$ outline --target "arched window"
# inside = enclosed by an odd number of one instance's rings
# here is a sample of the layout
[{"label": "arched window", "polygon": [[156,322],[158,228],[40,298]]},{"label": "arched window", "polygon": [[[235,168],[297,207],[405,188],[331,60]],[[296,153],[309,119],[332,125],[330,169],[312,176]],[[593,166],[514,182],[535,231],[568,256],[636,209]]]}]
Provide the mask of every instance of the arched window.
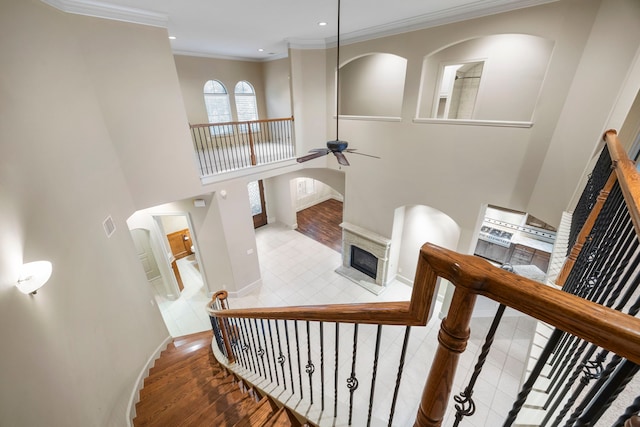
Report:
[{"label": "arched window", "polygon": [[[209,123],[222,123],[232,121],[231,111],[230,106],[228,93],[224,85],[219,80],[208,80],[204,86],[204,99]],[[216,133],[222,133],[226,127],[212,127],[212,131]]]},{"label": "arched window", "polygon": [[[235,100],[238,118],[238,121],[247,121],[258,120],[258,115],[255,91],[252,85],[246,81],[239,81],[236,85],[234,90],[235,96]],[[252,130],[257,131],[259,127],[258,124],[252,124]],[[240,128],[245,131],[244,127]]]}]

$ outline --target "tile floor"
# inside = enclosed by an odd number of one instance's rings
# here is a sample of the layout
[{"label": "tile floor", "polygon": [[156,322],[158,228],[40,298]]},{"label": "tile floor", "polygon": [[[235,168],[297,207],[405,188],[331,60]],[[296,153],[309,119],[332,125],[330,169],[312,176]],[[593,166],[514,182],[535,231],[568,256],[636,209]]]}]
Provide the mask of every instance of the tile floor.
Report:
[{"label": "tile floor", "polygon": [[[243,298],[229,298],[231,308],[320,304],[331,303],[402,301],[410,298],[411,288],[399,282],[392,282],[382,294],[377,296],[334,272],[342,261],[339,253],[297,232],[275,224],[256,229],[256,237],[263,282],[262,286]],[[501,426],[519,387],[535,326],[532,319],[507,310],[482,373],[477,380],[474,395],[476,414],[463,420],[462,426]],[[437,337],[440,321],[436,316],[427,326],[411,328],[409,344],[393,424],[399,426],[412,426],[429,367],[437,346]],[[172,337],[210,329],[210,324],[204,308],[209,299],[206,295],[194,260],[187,256],[178,265],[186,287],[179,299],[171,301],[158,298],[158,304]],[[384,327],[382,335],[381,360],[376,380],[376,401],[389,402],[396,383],[398,356],[403,343],[404,327]],[[473,317],[468,349],[461,355],[453,391],[454,395],[460,393],[469,381],[486,333],[493,319],[489,317]],[[340,385],[350,375],[353,326],[347,325],[340,330]],[[359,358],[371,357],[375,341],[376,327],[361,325],[358,337]],[[326,348],[333,349],[335,339],[332,324],[325,326]],[[376,403],[373,416],[388,419],[389,407]],[[370,373],[358,373],[361,389],[369,389]],[[354,401],[368,406],[368,393],[354,394]],[[354,416],[354,425],[362,425],[367,411],[359,411]],[[453,410],[448,410],[443,425],[453,425]],[[334,363],[330,355],[325,362],[327,372],[333,372]],[[348,394],[345,387],[338,400],[348,406]],[[300,342],[305,343],[306,333],[304,326],[300,328]],[[311,339],[318,335],[317,326],[311,328]],[[333,403],[332,391],[325,393]],[[306,347],[301,343],[301,353],[305,355]],[[319,391],[320,385],[314,383],[314,389]],[[286,325],[293,332],[293,323]],[[332,390],[334,381],[328,381]]]}]

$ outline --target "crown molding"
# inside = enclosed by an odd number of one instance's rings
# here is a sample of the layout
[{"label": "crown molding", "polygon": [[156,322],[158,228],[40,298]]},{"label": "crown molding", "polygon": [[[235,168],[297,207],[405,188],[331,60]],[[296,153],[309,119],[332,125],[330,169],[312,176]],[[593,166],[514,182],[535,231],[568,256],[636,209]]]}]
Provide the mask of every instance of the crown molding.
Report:
[{"label": "crown molding", "polygon": [[[518,1],[508,0],[494,0],[489,2],[485,1],[479,1],[462,6],[453,7],[439,11],[362,29],[340,35],[340,44],[350,44],[406,33],[487,16],[555,2],[559,0],[522,0]],[[325,39],[325,48],[337,46],[337,37],[333,36]],[[318,48],[310,43],[297,43],[296,47],[303,49]]]},{"label": "crown molding", "polygon": [[169,18],[167,14],[145,10],[109,4],[91,0],[40,0],[44,3],[64,12],[126,22],[164,28],[168,27]]},{"label": "crown molding", "polygon": [[173,50],[172,52],[174,56],[181,56],[198,57],[214,59],[229,60],[233,61],[256,62],[267,62],[280,59],[287,58],[288,54],[287,52],[262,58],[226,55],[211,53],[201,52],[197,51],[179,50]]}]

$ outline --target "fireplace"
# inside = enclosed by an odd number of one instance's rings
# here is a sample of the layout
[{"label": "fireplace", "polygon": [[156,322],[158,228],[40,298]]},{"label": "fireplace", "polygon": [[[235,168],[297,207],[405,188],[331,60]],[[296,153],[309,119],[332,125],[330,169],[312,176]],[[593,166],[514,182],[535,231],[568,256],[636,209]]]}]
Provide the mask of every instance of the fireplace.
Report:
[{"label": "fireplace", "polygon": [[375,294],[380,294],[388,281],[389,250],[391,241],[385,237],[350,223],[345,222],[341,224],[343,231],[342,254],[342,265],[335,271]]},{"label": "fireplace", "polygon": [[378,258],[374,255],[369,252],[362,249],[356,246],[352,245],[351,248],[351,267],[352,267],[361,272],[374,279],[376,279],[377,274],[377,270]]}]

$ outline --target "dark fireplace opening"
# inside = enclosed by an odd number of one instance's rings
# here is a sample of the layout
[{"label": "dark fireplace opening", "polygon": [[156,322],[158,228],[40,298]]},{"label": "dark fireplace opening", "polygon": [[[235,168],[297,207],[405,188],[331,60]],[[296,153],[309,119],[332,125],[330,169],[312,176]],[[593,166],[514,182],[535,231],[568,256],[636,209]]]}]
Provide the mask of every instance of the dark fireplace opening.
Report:
[{"label": "dark fireplace opening", "polygon": [[356,246],[351,245],[351,267],[352,267],[374,279],[376,279],[377,273],[377,268],[378,258],[374,255]]}]

